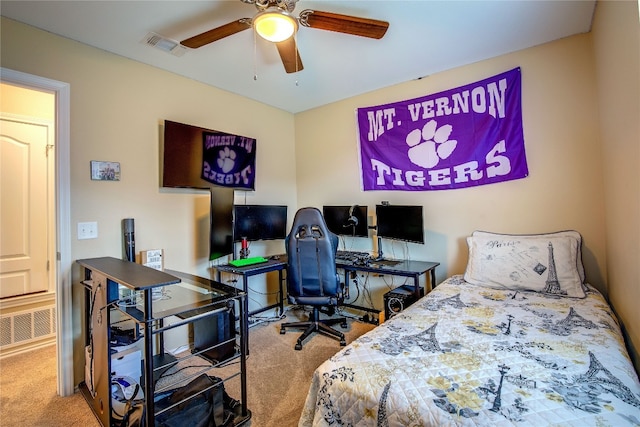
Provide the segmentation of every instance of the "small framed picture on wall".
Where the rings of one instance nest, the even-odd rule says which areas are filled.
[[[91,180],[110,181],[120,181],[120,162],[98,161],[91,161]]]

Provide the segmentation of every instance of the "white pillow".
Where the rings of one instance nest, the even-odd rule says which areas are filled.
[[[582,283],[586,285],[586,279],[585,272],[582,260],[582,238],[580,233],[574,230],[565,230],[556,232],[537,234],[528,234],[516,235],[514,236],[525,238],[531,238],[535,237],[546,238],[567,237],[575,239],[577,243],[576,265]],[[476,230],[472,234],[472,236],[483,237],[507,237],[515,235],[488,232]]]
[[[580,255],[581,239],[578,232],[566,232],[532,235],[508,235],[484,232],[474,232],[467,240],[469,248],[469,259],[464,278],[469,283],[503,289],[532,291],[560,296],[584,298],[583,281],[579,266],[583,266]]]

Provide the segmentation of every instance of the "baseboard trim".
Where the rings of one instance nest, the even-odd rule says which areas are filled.
[[[9,348],[0,349],[0,359],[25,353],[30,351],[47,347],[56,344],[56,337],[54,336],[42,340],[37,342],[33,342],[25,343],[24,345],[16,346]]]

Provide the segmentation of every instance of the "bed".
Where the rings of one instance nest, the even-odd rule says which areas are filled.
[[[465,274],[450,277],[407,309],[354,341],[324,363],[315,372],[298,426],[640,426],[640,384],[624,345],[617,319],[602,295],[585,281],[581,258],[581,237],[575,230],[539,235],[505,235],[476,231],[468,238],[469,260]]]

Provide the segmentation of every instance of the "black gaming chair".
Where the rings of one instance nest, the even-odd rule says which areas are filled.
[[[338,338],[341,346],[346,345],[344,334],[328,326],[340,323],[343,328],[347,327],[346,317],[319,320],[320,307],[335,307],[344,300],[338,276],[335,261],[338,244],[338,237],[329,231],[321,213],[317,208],[307,207],[296,211],[291,231],[285,240],[286,251],[288,258],[287,283],[288,299],[291,304],[312,306],[313,310],[306,322],[283,323],[279,332],[284,335],[286,328],[307,328],[298,339],[294,349],[301,350],[303,341],[314,331]]]

